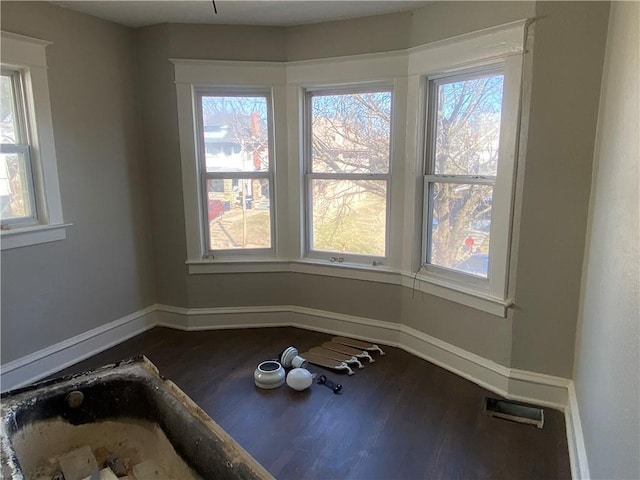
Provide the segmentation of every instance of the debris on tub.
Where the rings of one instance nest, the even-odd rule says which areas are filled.
[[[170,480],[170,479],[161,467],[152,460],[147,460],[143,462],[138,464],[133,467],[133,472],[137,480]]]
[[[95,473],[91,476],[85,478],[82,480],[118,480],[118,478],[110,468],[103,468],[99,473]]]
[[[59,463],[65,480],[83,480],[86,478],[92,478],[93,475],[99,471],[98,463],[90,447],[88,446],[83,446],[59,457]]]
[[[125,477],[128,475],[128,471],[127,466],[123,460],[119,457],[113,457],[108,459],[105,463],[104,468],[110,468],[117,477]]]

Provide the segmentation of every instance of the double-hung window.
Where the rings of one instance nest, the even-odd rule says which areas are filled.
[[[198,164],[200,175],[200,193],[205,250],[214,255],[242,251],[265,252],[273,250],[274,242],[273,186],[274,180],[272,137],[271,95],[269,91],[245,89],[239,90],[198,89],[195,96],[196,104]]]
[[[0,80],[0,98],[1,116],[0,123],[2,142],[0,146],[0,205],[2,228],[6,230],[21,227],[34,225],[38,223],[38,213],[35,193],[30,151],[30,144],[26,111],[26,106],[23,93],[23,77],[20,71],[2,68]]]
[[[307,204],[306,213],[306,250],[309,257],[339,262],[381,262],[388,257],[389,191],[391,168],[391,142],[392,90],[388,87],[342,88],[338,89],[307,89],[305,97],[305,183]]]
[[[504,121],[505,113],[517,109],[517,91],[507,91],[504,63],[469,71],[454,72],[426,78],[426,115],[424,197],[424,226],[423,265],[433,274],[497,298],[504,298],[509,238],[514,149],[514,126]]]
[[[66,238],[66,228],[71,224],[65,224],[63,218],[54,139],[47,71],[46,48],[50,42],[2,31],[1,36],[2,62],[0,80],[0,194],[1,246],[2,250],[61,240]]]

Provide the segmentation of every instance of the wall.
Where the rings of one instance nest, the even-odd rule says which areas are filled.
[[[638,417],[640,398],[638,373],[640,340],[639,283],[640,279],[639,224],[640,147],[639,58],[640,36],[639,32],[640,4],[633,2],[612,2],[599,116],[586,251],[584,263],[580,318],[576,346],[574,380],[591,477],[595,479],[640,479],[639,453],[640,449],[640,421]]]
[[[495,26],[526,18],[534,18],[536,11],[536,1],[472,1],[436,2],[424,8],[416,10],[413,14],[411,20],[409,45],[412,47]]]
[[[158,25],[136,32],[140,85],[145,85],[140,90],[140,100],[142,108],[142,129],[144,137],[144,149],[150,193],[151,222],[154,251],[154,267],[156,275],[157,296],[163,303],[176,306],[187,306],[187,290],[185,274],[186,242],[184,224],[184,211],[181,184],[181,169],[179,159],[179,140],[176,135],[177,127],[177,107],[172,65],[169,61],[169,38],[167,25]]]
[[[287,39],[287,60],[292,61],[360,54],[375,52],[385,52],[404,49],[408,47],[410,32],[411,13],[396,13],[398,14],[385,15],[291,27],[286,29]]]
[[[48,4],[2,2],[3,26],[9,30],[38,36],[57,42],[50,48],[53,111],[66,219],[75,223],[66,242],[3,253],[3,339],[28,335],[33,341],[20,350],[5,341],[3,362],[112,320],[155,301],[181,307],[235,306],[286,303],[402,323],[507,366],[567,377],[571,374],[596,119],[609,4],[593,2],[437,2],[415,12],[289,28],[165,24],[133,31]],[[172,58],[264,60],[300,60],[317,57],[396,50],[535,15],[535,48],[527,61],[532,69],[528,143],[521,146],[526,160],[518,173],[522,189],[516,203],[522,218],[517,223],[512,258],[514,308],[505,320],[396,285],[300,274],[187,275],[181,175]],[[139,73],[140,112],[136,95],[136,65]],[[379,32],[365,43],[362,32]],[[47,322],[11,320],[47,317]],[[145,165],[138,161],[144,143]],[[154,269],[158,296],[153,296]],[[101,115],[94,114],[96,101]]]
[[[163,69],[161,75],[141,64],[141,77],[147,91],[143,103],[146,143],[156,142],[157,148],[153,155],[146,154],[151,176],[159,303],[188,307],[269,305],[279,303],[305,306],[405,324],[506,366],[566,377],[571,375],[592,160],[607,20],[608,4],[599,2],[438,2],[409,14],[400,14],[287,28],[280,31],[271,28],[168,25],[157,45],[151,38],[154,29],[139,29],[141,55],[149,49],[168,48],[167,57],[257,60],[293,60],[398,50],[525,18],[536,17],[534,52],[526,60],[534,74],[527,84],[531,91],[528,142],[522,146],[525,159],[518,174],[522,186],[516,205],[522,209],[521,222],[517,222],[512,257],[512,292],[516,305],[505,320],[403,287],[353,280],[338,280],[317,275],[257,273],[253,274],[187,275],[184,270],[184,217],[177,205],[182,205],[175,121],[175,92],[167,73],[173,70],[168,60],[156,57]],[[286,59],[277,54],[283,41],[286,46]],[[329,285],[334,285],[331,295],[309,292],[322,292]],[[166,127],[159,136],[155,131],[156,123]],[[374,36],[361,33],[376,31]]]
[[[209,25],[172,24],[168,26],[170,43],[169,52],[172,58],[183,58],[225,60],[282,61],[286,60],[286,43],[285,30],[280,27],[271,27],[228,25],[218,25],[213,28]]]
[[[2,251],[2,321],[1,328],[3,364],[153,304],[155,299],[147,181],[143,158],[134,33],[129,29],[45,3],[2,1],[1,6],[2,29],[54,42],[47,49],[52,113],[64,219],[74,225],[67,230],[67,240]]]
[[[531,108],[522,194],[522,212],[516,257],[515,297],[516,307],[513,318],[512,367],[535,371],[571,378],[580,284],[593,154],[609,4],[601,2],[537,2],[536,8],[535,39],[531,96]]]

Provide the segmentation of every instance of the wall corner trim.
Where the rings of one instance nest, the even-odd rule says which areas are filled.
[[[583,433],[574,381],[570,381],[568,388],[568,400],[565,409],[565,420],[572,478],[575,480],[587,480],[591,478]]]

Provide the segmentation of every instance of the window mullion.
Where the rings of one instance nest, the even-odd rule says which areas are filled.
[[[351,180],[355,181],[362,180],[366,180],[387,181],[391,175],[387,174],[370,174],[348,173],[335,173],[308,173],[307,176],[310,180],[322,179],[325,180]]]
[[[454,183],[459,184],[482,185],[495,185],[496,180],[496,176],[474,176],[452,175],[424,175],[426,181],[430,183]]]
[[[264,171],[262,172],[204,172],[201,174],[204,179],[259,179],[261,178],[272,179],[273,172],[269,171]]]

